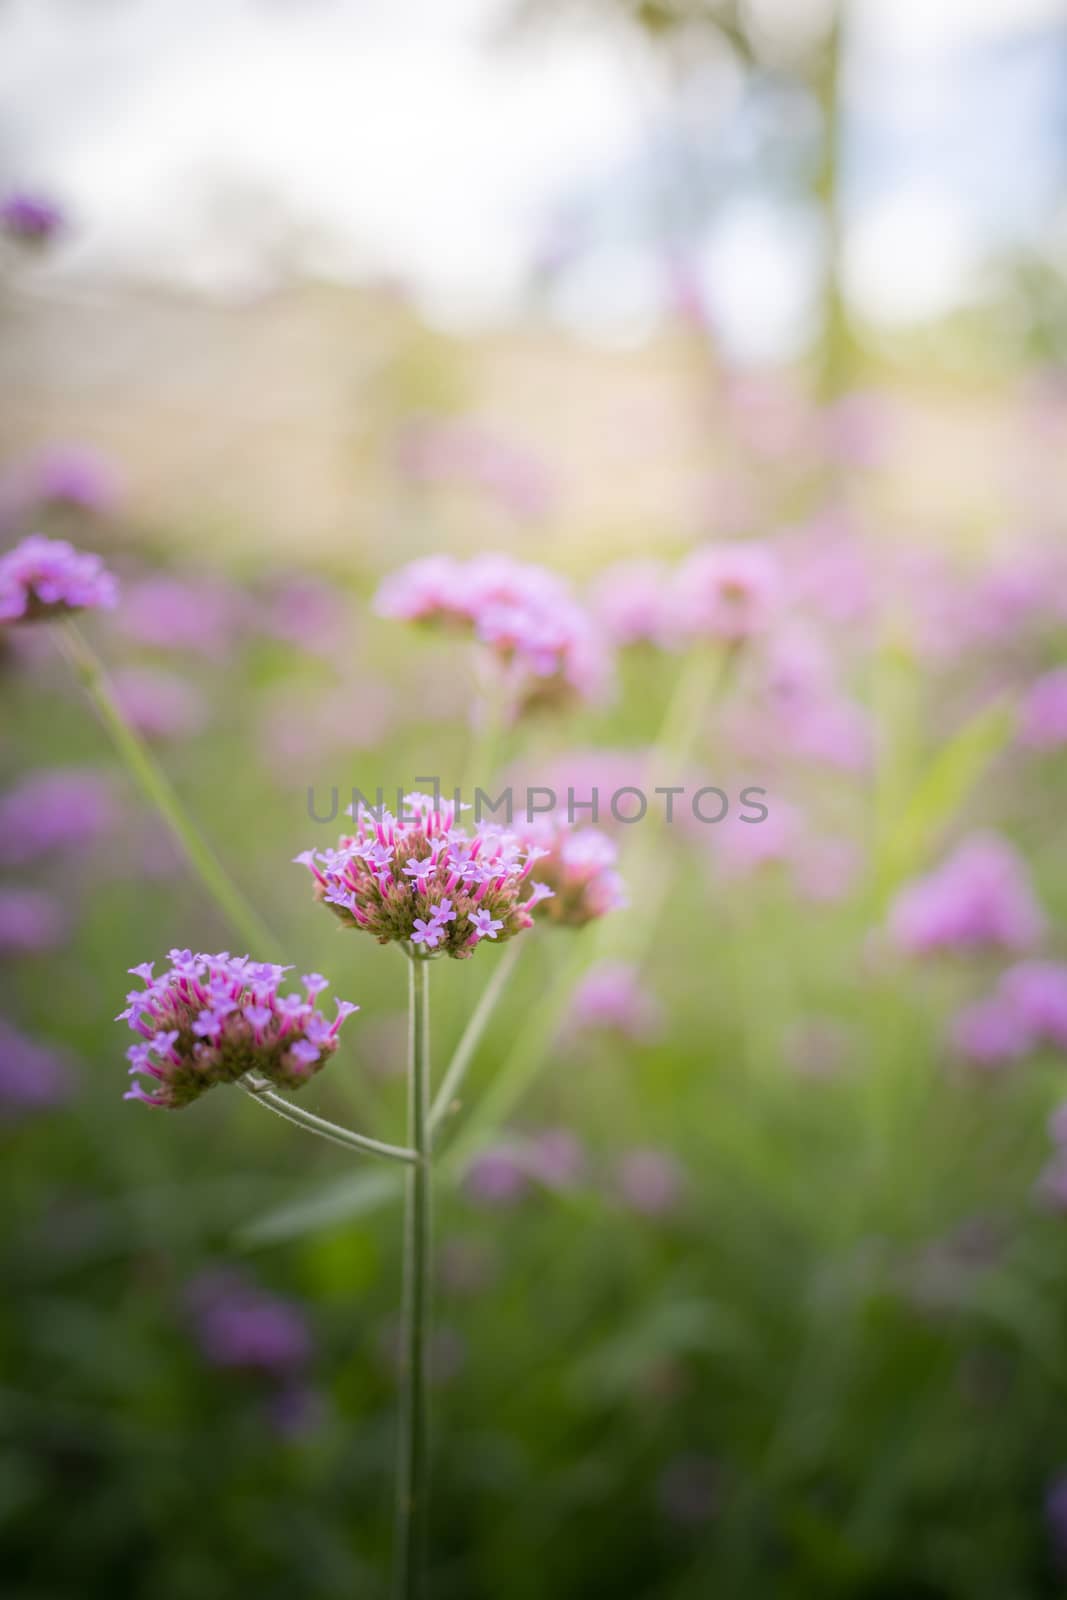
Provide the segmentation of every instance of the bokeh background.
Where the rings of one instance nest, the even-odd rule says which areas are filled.
[[[639,780],[687,654],[668,602],[669,574],[703,547],[758,541],[781,576],[775,611],[704,718],[683,781],[767,789],[764,825],[619,830],[624,869],[647,842],[631,905],[596,937],[538,930],[477,1055],[471,1099],[530,1041],[527,1092],[440,1185],[435,1356],[433,1593],[440,1598],[1022,1600],[1067,1592],[1067,1156],[1059,1154],[1067,1024],[1063,811],[1067,792],[1067,16],[1059,0],[453,0],[5,0],[0,6],[0,188],[56,207],[48,238],[0,240],[0,548],[41,530],[101,552],[123,581],[122,607],[89,627],[125,709],[293,960],[364,1006],[306,1103],[390,1139],[402,1128],[403,960],[335,929],[290,858],[330,832],[309,819],[307,793],[468,774],[479,683],[466,645],[374,614],[378,582],[408,559],[499,552],[561,573],[615,647],[609,696],[516,723],[487,775],[614,787]],[[124,1103],[126,969],[178,945],[214,951],[233,940],[128,781],[44,629],[0,639],[0,1261],[0,1572],[11,1600],[383,1595],[389,1552],[399,1234],[395,1191],[358,1163],[223,1092],[176,1116]],[[435,1051],[446,1059],[497,957],[434,967]],[[1040,958],[1041,1019],[1029,1026],[1005,1000],[1004,969]],[[586,950],[592,966],[557,1018],[545,1006]],[[649,851],[665,893],[645,898]]]

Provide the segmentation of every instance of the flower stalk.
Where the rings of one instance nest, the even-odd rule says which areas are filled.
[[[411,951],[409,959],[408,1141],[416,1157],[407,1174],[405,1191],[400,1416],[396,1497],[395,1600],[424,1600],[425,1584],[429,1498],[428,1420],[428,1370],[431,1315],[432,1184],[432,1127],[430,1111],[429,959]]]
[[[60,647],[96,709],[118,753],[134,781],[168,827],[197,876],[236,934],[252,949],[262,950],[278,949],[278,943],[232,880],[215,854],[185,812],[166,775],[122,713],[109,686],[103,665],[74,623],[66,619],[56,629]]]

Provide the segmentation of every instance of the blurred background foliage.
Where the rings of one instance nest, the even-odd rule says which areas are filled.
[[[1067,662],[1064,544],[1067,324],[1062,248],[1067,29],[1054,6],[945,7],[943,38],[922,6],[586,2],[456,8],[270,4],[42,6],[0,5],[0,132],[5,183],[54,191],[65,223],[45,250],[6,239],[0,290],[0,540],[38,528],[102,552],[124,583],[122,610],[90,627],[129,711],[298,971],[320,970],[364,1009],[306,1102],[387,1139],[401,1128],[404,977],[399,955],[335,931],[291,857],[332,837],[307,798],[467,772],[476,677],[467,646],[376,618],[370,602],[381,576],[418,555],[496,550],[561,571],[595,610],[603,571],[622,557],[677,562],[706,543],[758,539],[779,555],[790,604],[780,630],[757,643],[702,728],[692,771],[727,791],[762,785],[772,814],[751,852],[697,825],[663,830],[654,847],[669,893],[657,924],[641,898],[603,934],[537,933],[477,1054],[469,1104],[530,1039],[539,1072],[478,1159],[446,1169],[439,1199],[433,1591],[438,1600],[557,1597],[1020,1600],[1063,1592],[1067,1567],[1067,1197],[1047,1123],[1063,1094],[1062,1049],[984,1065],[953,1045],[953,1016],[990,989],[1004,961],[989,953],[908,957],[885,934],[895,896],[975,830],[997,830],[1021,852],[1048,924],[1041,953],[1065,958],[1067,735],[1033,713],[1034,684]],[[168,1600],[384,1594],[390,1528],[399,1219],[393,1182],[224,1094],[171,1118],[122,1104],[126,969],[175,945],[214,950],[233,940],[111,759],[106,740],[42,634],[0,641],[0,1116],[5,1198],[0,1234],[0,1564],[12,1600],[118,1595]],[[677,639],[620,644],[613,699],[510,730],[494,777],[637,782],[680,670]],[[644,941],[649,953],[628,982],[651,1010],[551,1021],[550,1000],[581,959],[619,960]],[[492,953],[434,971],[435,1051],[443,1063],[485,984]],[[361,112],[362,49],[396,106],[386,139],[375,102]],[[59,768],[51,837],[40,792],[11,809],[22,786]],[[335,167],[302,143],[322,99]],[[488,166],[497,129],[516,212]],[[807,720],[810,662],[833,682]],[[279,160],[273,124],[289,115],[292,160]],[[267,66],[292,51],[291,100]],[[439,185],[435,139],[455,165]]]

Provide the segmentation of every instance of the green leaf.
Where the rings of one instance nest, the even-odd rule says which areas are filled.
[[[391,1170],[377,1170],[362,1173],[330,1184],[268,1212],[240,1229],[234,1238],[238,1248],[251,1249],[283,1242],[317,1231],[337,1227],[400,1200],[403,1188],[403,1175]]]
[[[901,881],[920,869],[947,827],[962,808],[990,763],[1007,745],[1015,729],[1014,705],[1003,697],[980,710],[936,756],[918,782],[884,840],[879,868],[879,886],[883,896],[890,894]]]

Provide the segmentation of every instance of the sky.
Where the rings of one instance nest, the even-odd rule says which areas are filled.
[[[677,134],[678,116],[649,62],[612,32],[575,21],[517,39],[500,37],[503,0],[0,0],[0,179],[54,191],[78,221],[58,272],[120,271],[174,278],[214,292],[249,292],[268,281],[295,236],[314,268],[346,277],[387,276],[408,286],[430,316],[459,326],[509,317],[523,305],[534,263],[578,215],[582,246],[561,278],[554,308],[561,317],[609,338],[638,336],[664,305],[663,252],[648,227],[649,156]],[[1062,53],[1008,47],[1038,28],[1067,27],[1067,0],[855,0],[851,13],[848,286],[862,311],[893,323],[939,311],[969,295],[989,242],[1039,234],[1059,196],[1046,136],[1050,107],[1067,93]],[[727,338],[741,355],[779,355],[804,336],[821,241],[804,209],[750,188],[725,198],[692,241],[692,263]],[[726,149],[737,136],[737,78],[724,66],[709,74],[701,137]],[[778,32],[797,28],[824,0],[747,0],[754,23]]]

